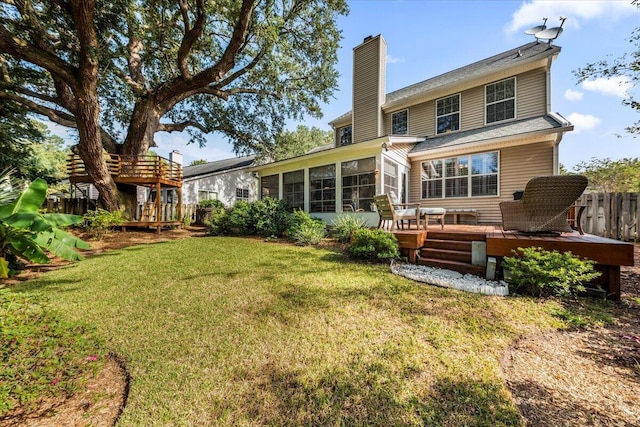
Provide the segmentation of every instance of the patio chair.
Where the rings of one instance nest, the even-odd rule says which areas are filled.
[[[408,221],[415,220],[417,225],[419,222],[419,204],[396,204],[392,203],[391,195],[385,194],[374,196],[374,200],[379,216],[378,228],[383,228],[383,223],[387,221],[391,221],[390,231],[394,231],[396,226],[399,221]]]
[[[549,232],[573,232],[566,219],[570,208],[586,188],[588,181],[586,177],[579,175],[563,175],[561,176],[545,176],[532,178],[526,185],[523,196],[520,200],[500,202],[500,207],[502,215],[502,226],[504,230],[513,230],[526,233]]]

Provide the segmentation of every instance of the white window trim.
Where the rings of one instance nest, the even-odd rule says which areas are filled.
[[[493,151],[489,151],[477,152],[455,156],[442,158],[438,158],[423,160],[420,163],[420,172],[422,175],[423,163],[434,161],[442,161],[443,176],[439,179],[442,181],[442,192],[440,198],[423,198],[422,186],[423,180],[421,174],[420,179],[420,201],[441,200],[455,200],[472,199],[493,198],[500,197],[501,156],[501,150],[495,150]],[[483,154],[487,154],[491,153],[497,153],[497,162],[498,166],[497,177],[497,195],[472,196],[471,178],[475,176],[482,176],[493,175],[491,174],[480,174],[474,175],[470,173],[467,175],[468,181],[468,189],[467,196],[455,197],[446,197],[445,188],[446,177],[445,164],[445,160],[449,158],[466,157],[468,158],[469,166],[469,171],[471,171],[472,163],[471,157],[474,155]]]
[[[392,112],[390,116],[390,134],[393,135],[409,135],[409,109],[407,108],[405,109],[404,109]],[[393,131],[393,116],[396,114],[403,113],[401,112],[406,112],[406,118],[407,116],[406,123],[406,133],[402,134],[394,134]]]
[[[498,123],[502,123],[510,121],[516,120],[518,116],[517,105],[518,94],[517,91],[517,76],[513,76],[501,80],[495,81],[484,86],[484,104],[483,108],[484,122],[485,125],[490,125]],[[508,80],[514,80],[514,116],[513,118],[487,123],[487,107],[486,90],[487,86],[493,85]],[[491,103],[493,104],[507,100],[512,98],[508,98],[498,101]]]
[[[459,115],[459,129],[454,131],[450,131],[451,133],[458,132],[462,129],[462,99],[461,92],[453,94],[440,98],[436,100],[434,105],[435,109],[435,128],[434,126],[436,136],[440,135],[444,135],[450,132],[437,133],[438,127],[438,118],[453,114],[453,113],[446,114],[440,117],[437,113],[438,106],[438,101],[454,96],[458,96],[459,98],[458,102],[459,106],[459,110],[457,111]],[[486,104],[485,106],[485,116],[486,114]],[[486,89],[485,91],[485,98],[486,96]]]

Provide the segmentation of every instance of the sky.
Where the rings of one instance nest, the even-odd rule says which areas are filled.
[[[503,0],[487,1],[349,0],[350,14],[337,20],[343,37],[339,51],[337,68],[340,74],[333,101],[321,105],[324,118],[288,123],[290,130],[301,124],[328,130],[330,121],[351,109],[352,65],[352,51],[366,36],[382,34],[387,43],[387,92],[393,91],[530,42],[534,37],[523,33],[526,29],[540,24],[546,16],[548,28],[559,26],[559,16],[567,17],[561,36],[553,43],[563,49],[552,67],[552,92],[551,109],[570,120],[576,129],[565,135],[560,145],[560,162],[569,170],[582,161],[589,161],[592,157],[618,159],[626,157],[640,157],[640,139],[625,133],[624,128],[633,124],[638,118],[638,113],[621,103],[627,90],[640,97],[640,89],[624,81],[598,80],[577,84],[573,71],[591,62],[616,57],[632,51],[633,45],[627,41],[633,30],[640,25],[640,9],[625,1],[612,0],[602,1],[515,1]],[[231,145],[220,135],[211,135],[205,148],[188,143],[188,134],[157,133],[155,151],[166,158],[173,149],[183,153],[185,166],[196,159],[218,160],[235,156]]]

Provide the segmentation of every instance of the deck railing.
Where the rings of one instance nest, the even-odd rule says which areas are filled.
[[[105,154],[105,158],[109,172],[113,176],[125,180],[128,178],[137,179],[161,179],[173,181],[182,181],[182,165],[162,157],[153,155],[145,155],[137,156],[110,154]],[[71,179],[79,177],[87,177],[87,172],[83,160],[77,154],[71,154],[67,162],[67,172]]]

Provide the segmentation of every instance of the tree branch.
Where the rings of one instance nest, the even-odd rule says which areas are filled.
[[[173,124],[165,123],[160,123],[159,128],[158,126],[158,131],[171,132],[179,132],[183,131],[186,127],[194,127],[200,130],[205,133],[207,133],[211,131],[201,124],[192,120],[188,120],[180,123],[171,123]]]
[[[4,27],[0,27],[0,53],[5,53],[17,59],[32,63],[48,71],[53,75],[57,76],[71,86],[75,85],[75,74],[77,68],[50,53],[45,51],[26,41],[14,36],[8,31]]]
[[[56,123],[66,127],[76,128],[77,126],[74,116],[65,112],[46,107],[26,98],[12,93],[0,91],[0,99],[4,99],[13,101],[25,106],[32,112],[45,116]]]
[[[190,28],[188,13],[188,5],[183,1],[179,1],[185,28],[185,33],[178,51],[178,64],[181,74],[184,79],[191,79],[191,74],[188,69],[188,56],[194,44],[203,32],[206,20],[205,18],[204,5],[203,0],[196,0],[196,19],[193,28]]]

